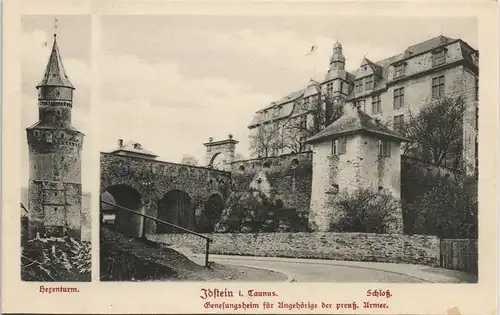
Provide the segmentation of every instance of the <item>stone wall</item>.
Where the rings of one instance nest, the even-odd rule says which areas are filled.
[[[125,185],[131,188],[139,195],[140,203],[139,208],[143,208],[148,216],[159,217],[159,201],[168,193],[174,191],[181,191],[189,196],[190,204],[197,217],[201,215],[209,198],[214,195],[219,195],[224,201],[227,196],[227,189],[231,181],[231,173],[203,167],[193,166],[148,159],[122,156],[106,153],[101,153],[100,168],[101,172],[100,183],[101,194],[112,185]],[[153,233],[156,229],[156,224],[151,220],[146,220],[146,231]],[[137,207],[129,207],[137,210]]]
[[[215,233],[206,235],[214,239],[209,248],[211,254],[249,255],[254,256],[281,257],[308,258],[354,261],[364,261],[417,264],[435,266],[439,264],[440,247],[438,238],[433,236],[413,235],[352,233],[314,232],[316,233],[285,233],[229,234]],[[157,234],[146,236],[151,240],[176,246],[189,248],[196,253],[205,253],[205,239],[189,234]]]
[[[283,208],[291,209],[295,209],[298,214],[303,216],[307,216],[310,205],[312,178],[312,152],[305,152],[297,154],[288,154],[275,157],[237,161],[233,162],[233,179],[249,181],[247,186],[242,185],[241,188],[247,190],[251,186],[255,189],[263,192],[269,199],[282,201]]]

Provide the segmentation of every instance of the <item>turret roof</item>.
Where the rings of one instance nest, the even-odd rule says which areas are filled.
[[[352,108],[344,107],[344,113],[340,118],[312,137],[306,140],[306,143],[313,143],[332,138],[336,138],[343,135],[361,132],[365,132],[398,141],[406,141],[407,139],[374,120],[373,118],[356,108]]]
[[[65,72],[60,54],[58,48],[56,35],[54,35],[54,40],[52,50],[48,61],[43,79],[41,81],[37,86],[37,88],[43,86],[57,86],[68,87],[74,89],[74,87],[68,78]]]

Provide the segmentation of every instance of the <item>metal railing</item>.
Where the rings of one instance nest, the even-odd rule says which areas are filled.
[[[23,204],[22,202],[20,203],[21,209],[23,209],[26,213],[30,213],[29,212]]]
[[[209,267],[209,245],[212,239],[206,236],[188,229],[182,227],[159,219],[136,211],[119,205],[101,200],[101,204],[105,204],[116,208],[122,210],[135,214],[154,221],[177,229],[185,232],[202,238],[206,240],[205,266],[205,267]]]

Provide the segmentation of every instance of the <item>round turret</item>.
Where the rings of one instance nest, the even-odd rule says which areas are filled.
[[[333,49],[333,53],[330,59],[330,69],[333,70],[344,70],[345,66],[345,60],[346,60],[342,52],[342,46],[338,41],[334,44]]]

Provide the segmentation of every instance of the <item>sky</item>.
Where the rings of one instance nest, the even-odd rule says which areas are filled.
[[[53,44],[54,24],[55,16],[23,16],[21,22],[22,30],[21,83],[22,99],[21,132],[23,141],[21,147],[21,182],[24,188],[28,186],[29,174],[28,166],[29,160],[28,149],[26,137],[26,129],[38,121],[37,93],[36,86],[43,77]],[[59,50],[62,56],[64,68],[71,82],[75,86],[72,115],[72,124],[79,130],[85,134],[89,132],[89,128],[91,77],[91,40],[90,17],[85,15],[78,16],[58,16],[57,30]],[[84,139],[82,154],[82,182],[84,191],[89,191],[92,186],[90,178],[89,166],[92,153],[92,149],[88,144],[88,138]]]
[[[449,37],[462,39],[477,49],[477,21],[473,18],[459,18],[365,17],[315,16],[101,16],[98,56],[93,66],[97,67],[98,78],[91,77],[90,39],[90,19],[84,16],[59,18],[58,41],[66,71],[76,88],[74,104],[74,124],[85,133],[90,121],[98,121],[98,139],[96,148],[84,147],[84,163],[94,151],[109,151],[115,148],[118,139],[138,141],[145,148],[158,154],[161,160],[180,162],[183,155],[194,155],[202,165],[205,160],[205,143],[209,137],[223,141],[230,132],[238,142],[236,152],[249,158],[248,127],[254,112],[292,92],[305,87],[311,78],[322,79],[328,67],[333,45],[337,40],[343,44],[347,70],[353,70],[360,66],[363,56],[375,61],[403,52],[409,46],[442,34]],[[23,22],[23,129],[36,121],[36,84],[41,79],[51,46],[53,27],[53,17],[24,17]],[[98,104],[90,104],[91,80],[98,80],[100,88]],[[313,44],[319,47],[313,56],[304,56]],[[89,116],[89,106],[95,106],[92,111],[94,117]],[[84,190],[87,181],[83,173]],[[27,164],[27,153],[22,156]]]

